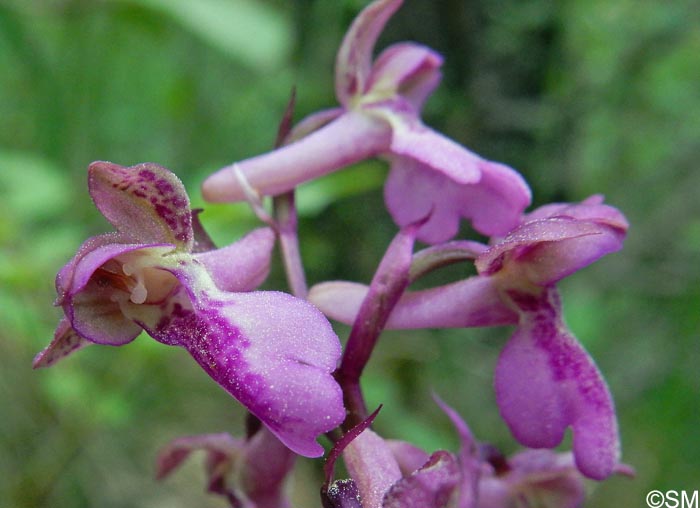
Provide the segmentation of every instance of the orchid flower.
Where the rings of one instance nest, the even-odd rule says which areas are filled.
[[[516,506],[536,506],[544,508],[579,508],[585,499],[584,478],[576,467],[571,453],[557,453],[550,450],[524,450],[507,459],[492,446],[479,443],[475,440],[467,424],[454,409],[435,397],[437,403],[450,419],[459,436],[460,450],[455,454],[442,450],[430,455],[414,445],[401,441],[384,439],[369,429],[365,430],[344,447],[343,456],[352,479],[335,481],[332,485],[331,508],[355,507],[360,508],[510,508]],[[634,476],[634,470],[625,464],[617,464],[613,473]]]
[[[330,483],[324,499],[328,508],[475,508],[480,465],[476,455],[475,444],[469,429],[453,409],[438,400],[439,404],[452,420],[460,438],[461,450],[456,455],[442,449],[430,454],[404,441],[386,440],[370,429],[366,427],[345,446],[342,452],[344,461],[351,478]]]
[[[594,196],[578,204],[556,204],[544,206],[523,217],[522,223],[502,238],[494,238],[490,246],[472,247],[478,275],[444,286],[404,294],[388,317],[387,328],[464,327],[517,324],[516,331],[500,354],[495,375],[496,396],[501,413],[514,435],[522,444],[531,448],[553,448],[561,442],[567,427],[572,426],[574,455],[578,469],[589,478],[602,479],[610,475],[618,463],[619,443],[616,418],[612,399],[605,381],[591,358],[565,325],[556,282],[607,254],[621,249],[628,225],[626,219],[617,209],[603,204],[601,196]],[[353,321],[368,290],[365,285],[343,282],[328,282],[313,287],[308,298],[330,317],[349,324]]]
[[[305,456],[320,456],[324,450],[316,441],[317,436],[337,426],[345,418],[341,391],[331,375],[341,354],[339,340],[322,314],[309,303],[280,292],[249,292],[264,281],[275,236],[269,228],[259,229],[238,242],[222,249],[198,252],[188,197],[180,180],[167,169],[149,163],[128,167],[97,161],[89,166],[89,191],[96,206],[117,231],[88,239],[56,276],[57,302],[65,311],[50,345],[35,358],[33,367],[46,367],[87,344],[123,345],[133,341],[142,330],[161,343],[185,348],[206,373],[257,417],[291,450]]]
[[[276,195],[290,190],[302,183],[367,158],[383,155],[389,159],[392,167],[385,186],[385,201],[394,220],[401,228],[431,215],[420,231],[417,238],[430,244],[446,240],[456,235],[461,217],[471,219],[475,229],[486,235],[502,235],[517,225],[520,215],[530,201],[530,190],[520,175],[505,165],[487,161],[453,141],[424,125],[419,116],[424,102],[440,81],[442,58],[428,47],[408,42],[398,43],[386,49],[372,62],[373,48],[384,26],[401,4],[403,0],[378,0],[369,5],[358,15],[345,36],[337,55],[335,83],[336,94],[340,107],[315,113],[305,119],[291,132],[286,146],[219,170],[203,183],[204,199],[215,202],[244,200],[246,182],[262,195]]]
[[[481,476],[479,480],[477,508],[509,508],[515,506],[537,506],[543,508],[579,508],[583,506],[586,495],[584,478],[576,467],[573,454],[569,452],[559,453],[548,450],[525,449],[507,458],[492,446],[480,445],[483,464]],[[626,464],[617,464],[612,473],[631,477],[635,475],[635,470]]]
[[[550,450],[536,450],[528,449],[518,453],[507,459],[499,455],[496,466],[489,464],[480,479],[477,508],[509,508],[513,506],[537,506],[543,508],[580,508],[585,500],[585,491],[584,478],[576,468],[572,453],[556,453]]]
[[[180,437],[169,443],[160,453],[157,460],[157,479],[164,479],[184,463],[191,453],[200,450],[205,451],[205,470],[207,477],[209,492],[220,495],[228,499],[233,507],[270,508],[288,508],[290,504],[283,491],[284,481],[293,467],[295,455],[264,427],[247,439],[237,439],[226,433],[201,435]]]

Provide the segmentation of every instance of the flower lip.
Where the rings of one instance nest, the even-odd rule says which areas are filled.
[[[512,303],[519,309],[521,317],[518,328],[499,355],[494,382],[497,402],[502,416],[519,442],[531,448],[552,448],[560,443],[567,428],[572,427],[574,456],[577,467],[587,477],[601,481],[614,472],[620,453],[618,432],[613,400],[606,383],[592,359],[563,323],[561,303],[556,288],[552,285],[542,290],[540,294],[512,290],[506,292]]]

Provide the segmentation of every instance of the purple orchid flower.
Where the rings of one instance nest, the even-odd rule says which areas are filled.
[[[475,508],[480,465],[476,457],[473,438],[467,426],[452,409],[438,400],[438,404],[446,411],[456,428],[461,442],[461,451],[455,454],[442,450],[429,454],[408,442],[384,439],[369,428],[362,429],[345,447],[342,453],[347,470],[351,478],[330,483],[326,504],[327,508]]]
[[[455,454],[442,450],[429,454],[410,443],[382,438],[371,430],[365,429],[344,448],[343,455],[351,479],[335,481],[332,485],[334,492],[329,508],[507,508],[517,506],[540,506],[544,508],[579,508],[585,500],[584,478],[576,467],[571,453],[556,453],[549,450],[524,450],[507,459],[492,446],[477,443],[465,421],[454,409],[435,397],[437,403],[450,419],[459,437],[460,451]],[[617,464],[613,473],[634,476],[634,470],[625,464]]]
[[[203,182],[204,199],[215,202],[244,200],[246,196],[244,184],[234,170],[236,166],[249,184],[261,194],[273,195],[285,192],[304,182],[368,158],[383,155],[388,157],[392,167],[385,186],[385,202],[396,223],[402,227],[417,222],[430,214],[430,218],[421,228],[418,239],[430,243],[442,242],[456,235],[461,217],[471,219],[476,230],[487,235],[503,235],[517,225],[522,211],[530,204],[530,190],[520,175],[507,166],[484,159],[424,125],[419,116],[424,102],[440,81],[442,58],[429,48],[413,43],[398,43],[386,49],[372,62],[373,48],[384,26],[401,4],[402,0],[378,0],[369,5],[358,15],[345,36],[336,59],[336,95],[341,107],[319,112],[306,118],[290,133],[287,146],[222,169]]]
[[[34,367],[46,367],[87,344],[125,345],[133,340],[143,330],[161,343],[185,348],[206,373],[254,414],[290,449],[304,456],[320,456],[324,450],[316,441],[317,436],[336,427],[345,416],[340,389],[331,375],[340,355],[340,343],[325,317],[309,303],[280,292],[250,292],[266,278],[274,235],[270,229],[258,229],[230,247],[198,253],[189,200],[181,181],[167,169],[149,163],[128,167],[97,161],[89,167],[89,188],[94,204],[118,231],[90,238],[82,245],[75,256],[56,276],[57,302],[65,313],[49,346],[35,357]]]
[[[284,481],[294,465],[295,455],[264,427],[247,439],[237,439],[226,433],[187,436],[175,439],[161,451],[157,460],[157,478],[162,480],[183,464],[193,451],[206,451],[205,464],[209,492],[225,497],[233,507],[278,508],[287,508],[291,505],[284,493]]]
[[[479,483],[479,492],[477,508],[507,508],[520,505],[530,506],[530,502],[536,500],[536,505],[545,508],[580,508],[585,500],[585,489],[584,478],[576,468],[572,453],[556,453],[550,450],[537,450],[527,449],[507,459],[499,454],[494,461],[495,465],[490,464],[483,473]]]
[[[484,461],[479,482],[477,508],[509,508],[515,506],[537,506],[543,508],[579,508],[583,506],[586,495],[584,478],[576,467],[573,453],[557,453],[550,450],[540,450],[526,449],[506,458],[492,446],[480,445],[480,452]],[[625,464],[618,464],[612,472],[632,478],[635,474],[634,469]]]
[[[555,204],[542,207],[523,217],[522,223],[502,238],[494,238],[491,246],[472,247],[478,275],[449,285],[404,294],[387,320],[387,328],[466,327],[517,324],[517,329],[499,357],[495,375],[495,389],[501,414],[518,440],[529,448],[553,448],[561,442],[567,427],[573,428],[573,448],[577,466],[584,475],[598,480],[611,475],[619,460],[619,440],[613,402],[605,381],[591,358],[564,324],[561,305],[555,285],[557,281],[602,257],[621,248],[628,226],[626,219],[617,209],[603,204],[601,196],[594,196],[578,204]],[[329,282],[313,287],[308,298],[330,317],[349,324],[353,321],[367,292],[365,285],[343,282]]]

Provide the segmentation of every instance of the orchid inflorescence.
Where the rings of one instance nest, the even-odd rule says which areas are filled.
[[[195,450],[205,450],[209,491],[224,496],[233,507],[270,508],[291,506],[283,488],[297,456],[318,457],[325,453],[317,438],[324,435],[330,440],[320,504],[327,508],[406,508],[539,506],[574,507],[584,503],[584,477],[600,481],[615,473],[632,474],[621,462],[617,422],[611,394],[597,366],[565,324],[556,282],[621,247],[628,227],[625,216],[596,195],[577,203],[553,203],[525,213],[532,200],[529,188],[518,172],[503,164],[487,161],[422,123],[420,108],[439,83],[442,57],[423,45],[403,42],[390,46],[373,59],[374,43],[402,0],[377,0],[365,8],[352,23],[337,54],[335,86],[339,106],[313,114],[291,127],[291,108],[285,113],[275,150],[223,168],[207,178],[202,188],[205,199],[214,202],[249,201],[267,224],[227,247],[217,248],[206,234],[180,180],[171,171],[150,162],[126,168],[110,162],[93,162],[88,169],[89,192],[96,206],[117,231],[89,238],[56,276],[57,302],[64,312],[51,344],[35,357],[34,367],[46,367],[89,344],[125,345],[144,331],[161,344],[183,347],[207,374],[247,409],[250,426],[245,439],[224,433],[181,437],[164,448],[158,459],[158,477],[166,477]],[[436,396],[436,403],[454,424],[461,450],[427,453],[410,443],[384,438],[370,428],[379,411],[369,414],[359,380],[383,329],[488,327],[513,324],[515,330],[500,354],[495,371],[495,391],[500,414],[525,450],[508,459],[492,446],[477,441],[460,415]],[[342,281],[322,282],[307,289],[298,243],[293,191],[298,185],[373,156],[384,158],[391,164],[384,190],[386,206],[399,229],[369,285]],[[473,263],[476,275],[430,289],[408,290],[411,284],[426,274],[451,263]],[[277,238],[292,293],[256,290],[266,278]],[[489,241],[455,240],[462,218]],[[344,349],[327,318],[352,325]],[[572,431],[572,453],[555,452],[569,427]],[[335,480],[334,464],[342,456],[350,478]],[[273,195],[273,214],[267,214],[261,200]],[[429,246],[415,252],[416,240]]]

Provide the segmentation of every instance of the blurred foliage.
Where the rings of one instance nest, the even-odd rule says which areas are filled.
[[[245,205],[204,205],[196,189],[204,177],[219,166],[269,149],[292,85],[298,89],[297,117],[334,104],[332,76],[334,53],[345,29],[364,0],[203,0],[3,0],[0,6],[0,282],[0,505],[17,507],[153,507],[224,506],[219,500],[204,496],[201,465],[193,463],[163,485],[152,480],[152,463],[158,448],[177,435],[241,429],[241,410],[183,353],[142,337],[124,348],[91,347],[49,370],[31,372],[31,358],[48,343],[60,311],[51,308],[53,275],[86,237],[109,228],[90,203],[85,184],[85,167],[97,158],[126,164],[153,160],[179,173],[197,206],[207,207],[201,219],[220,243],[230,242],[257,223]],[[625,460],[637,468],[637,480],[615,478],[595,487],[590,507],[640,506],[649,489],[697,489],[700,476],[700,379],[697,373],[700,362],[700,174],[695,163],[700,151],[700,12],[695,1],[583,0],[546,1],[409,0],[389,25],[379,44],[413,38],[445,54],[444,82],[426,106],[425,121],[482,154],[518,168],[532,185],[536,204],[557,200],[578,200],[598,191],[626,213],[632,225],[626,249],[562,284],[568,321],[606,374],[618,404]],[[369,367],[365,383],[369,404],[386,404],[376,424],[387,436],[413,440],[428,448],[457,446],[453,430],[429,397],[433,389],[464,414],[478,436],[511,451],[517,448],[497,414],[491,387],[492,366],[509,330],[388,332]],[[302,249],[311,283],[336,277],[367,281],[395,230],[382,205],[383,164],[370,162],[303,187],[300,192]],[[307,476],[317,473],[316,466],[305,463],[292,488],[299,506],[315,506],[315,486],[309,488]],[[267,287],[284,287],[280,269],[276,267]],[[467,268],[457,268],[448,276],[464,276]]]

